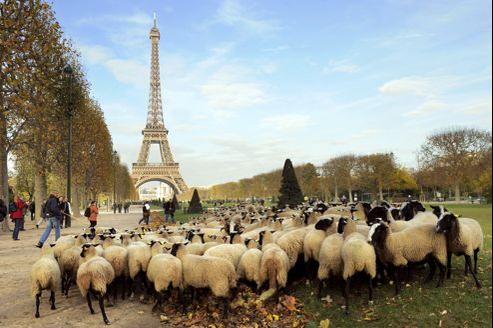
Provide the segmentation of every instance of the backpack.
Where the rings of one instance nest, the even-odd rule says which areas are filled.
[[[9,213],[11,213],[17,211],[17,204],[15,202],[11,202],[9,205]]]
[[[88,207],[85,209],[84,216],[88,218],[89,218],[91,214],[91,210],[90,207]]]

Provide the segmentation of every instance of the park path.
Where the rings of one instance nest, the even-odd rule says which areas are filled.
[[[97,302],[93,302],[93,306],[96,312],[95,316],[90,314],[85,300],[81,297],[77,286],[72,286],[68,298],[61,296],[59,291],[56,295],[56,310],[50,310],[48,292],[43,293],[40,309],[41,318],[37,319],[34,317],[35,303],[30,291],[30,272],[32,264],[39,258],[40,250],[34,246],[43,232],[44,225],[37,230],[33,222],[28,219],[25,225],[26,231],[20,231],[20,241],[13,241],[11,235],[0,231],[0,327],[103,327],[104,325]],[[137,300],[119,300],[115,307],[107,307],[107,314],[114,327],[160,327],[159,318],[151,313],[151,305],[142,304]],[[129,214],[113,214],[106,213],[101,215],[98,222],[99,226],[112,226],[120,229],[136,227],[141,212],[137,209]],[[80,232],[83,228],[88,226],[86,218],[74,219],[71,229],[62,229],[62,235],[75,234]],[[49,240],[54,242],[54,231]]]

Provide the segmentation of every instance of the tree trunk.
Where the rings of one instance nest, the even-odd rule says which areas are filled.
[[[73,217],[78,218],[82,217],[81,216],[80,210],[79,195],[77,184],[74,183],[72,186],[72,195],[73,193],[71,207],[72,207]]]
[[[36,203],[35,210],[35,220],[41,218],[42,207],[42,203],[46,200],[47,195],[47,191],[46,174],[44,168],[40,167],[35,171],[34,188],[34,198]]]
[[[381,183],[379,183],[379,197],[380,201],[383,201],[384,199],[383,192],[383,188]]]
[[[337,202],[339,198],[338,193],[338,187],[337,183],[335,183],[334,188],[334,200],[332,201]]]
[[[9,196],[8,173],[8,165],[7,140],[6,119],[2,108],[2,112],[0,112],[0,199],[3,199],[7,207],[9,203]],[[9,232],[10,230],[8,222],[8,218],[5,218],[2,224],[2,231]]]
[[[352,204],[353,200],[353,194],[352,187],[350,184],[348,188],[349,198],[349,200]]]
[[[459,202],[460,200],[460,187],[459,183],[456,183],[455,186],[455,201]]]

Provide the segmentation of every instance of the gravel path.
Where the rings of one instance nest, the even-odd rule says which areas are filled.
[[[104,326],[97,301],[92,303],[97,314],[90,315],[86,302],[81,296],[77,287],[72,285],[68,298],[61,295],[59,291],[56,295],[56,310],[50,310],[49,301],[49,292],[43,292],[40,309],[41,318],[37,319],[34,317],[35,303],[30,291],[30,274],[31,266],[39,256],[40,250],[34,247],[44,229],[44,224],[38,231],[33,223],[28,219],[25,225],[26,231],[20,231],[20,241],[13,241],[11,235],[0,231],[0,327],[100,327]],[[107,307],[106,312],[113,326],[120,327],[160,327],[158,315],[151,315],[151,305],[142,304],[137,300],[119,300],[115,307]],[[120,229],[135,227],[140,216],[138,212],[127,214],[102,214],[98,222],[99,226],[113,226]],[[62,235],[75,234],[88,225],[86,218],[81,218],[74,221],[71,228],[62,230]],[[49,239],[54,242],[54,231]]]

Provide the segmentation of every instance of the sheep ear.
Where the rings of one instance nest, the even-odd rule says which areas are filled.
[[[95,247],[99,246],[99,243],[97,243],[92,245]]]
[[[113,239],[117,236],[112,235],[112,236],[109,237]]]

